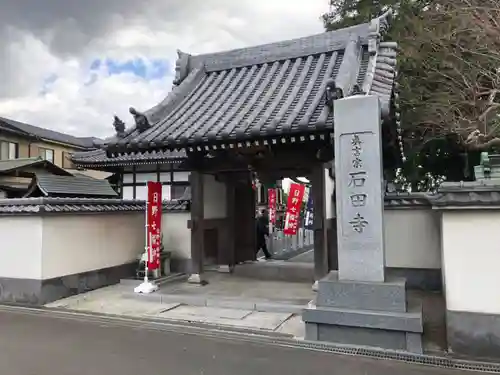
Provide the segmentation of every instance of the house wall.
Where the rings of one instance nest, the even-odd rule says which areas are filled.
[[[171,251],[174,265],[178,271],[187,271],[189,268],[189,262],[191,258],[191,230],[189,229],[187,224],[191,217],[190,212],[169,212],[163,214],[162,219],[163,244],[166,251]]]
[[[113,267],[134,261],[144,250],[144,217],[139,213],[127,214],[103,213],[97,215],[47,216],[42,219],[43,227],[42,279],[49,279],[69,275],[82,273],[99,269]]]
[[[491,357],[500,358],[500,295],[499,291],[500,279],[499,265],[500,261],[500,208],[494,209],[447,210],[442,212],[442,235],[443,275],[447,310],[448,340],[448,345],[454,352],[484,357]]]
[[[14,135],[8,133],[0,132],[0,141],[4,141],[16,143],[18,144],[19,158],[25,158],[29,157],[29,147],[30,141],[24,138]]]
[[[439,213],[428,207],[410,206],[400,208],[385,207],[384,214],[385,264],[387,277],[406,277],[408,287],[412,288],[438,291],[442,290],[441,255],[441,239]]]
[[[17,143],[18,145],[19,158],[26,158],[39,156],[39,147],[54,150],[54,164],[63,168],[69,168],[73,165],[69,161],[63,162],[63,155],[82,150],[72,146],[49,142],[33,142],[29,139],[19,136],[6,133],[0,133],[0,140]]]
[[[8,279],[41,279],[42,275],[41,258],[42,260],[42,218],[39,216],[14,216],[12,217],[0,217],[0,236],[1,240],[0,247],[0,298],[6,282],[8,285]]]
[[[384,212],[385,230],[385,263],[387,267],[402,268],[441,269],[440,230],[439,214],[435,211],[429,208],[397,209],[388,209],[386,208]]]
[[[335,187],[335,181],[330,177],[328,169],[325,169],[325,201],[326,205],[325,210],[326,216],[326,220],[334,218],[336,216],[335,207],[335,203],[332,197],[334,193]]]
[[[29,145],[29,155],[24,157],[35,157],[40,155],[40,148],[50,149],[54,151],[54,159],[53,163],[60,167],[65,168],[72,168],[73,166],[69,160],[65,160],[66,156],[73,152],[82,150],[80,149],[60,144],[44,142],[34,142]]]
[[[69,213],[46,215],[18,215],[0,216],[0,234],[2,241],[0,248],[0,302],[16,302],[39,304],[65,297],[85,290],[89,290],[119,282],[121,278],[133,276],[137,265],[138,256],[144,252],[144,213],[140,211],[126,212],[101,212],[89,214]],[[168,211],[163,214],[162,229],[165,249],[172,252],[172,267],[189,267],[191,250],[190,243],[190,231],[186,225],[191,213],[180,211]]]

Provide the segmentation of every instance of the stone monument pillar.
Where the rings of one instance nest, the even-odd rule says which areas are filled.
[[[303,314],[303,319],[306,324],[306,339],[367,346],[422,352],[421,336],[423,331],[422,306],[407,306],[406,293],[406,283],[404,279],[387,279],[385,272],[384,249],[384,197],[383,182],[380,103],[377,96],[354,96],[335,101],[334,109],[335,157],[335,178],[337,217],[338,271],[332,271],[318,283],[318,291],[315,304],[308,307]]]

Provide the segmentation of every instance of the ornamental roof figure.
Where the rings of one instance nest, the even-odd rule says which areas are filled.
[[[199,55],[190,55],[178,50],[174,88],[162,102],[144,113],[150,127],[130,130],[120,139],[115,138],[106,144],[108,154],[139,152],[158,150],[184,150],[188,151],[239,146],[262,140],[273,140],[284,136],[302,138],[315,134],[333,132],[333,106],[336,99],[353,95],[376,95],[380,97],[383,116],[387,116],[390,110],[396,72],[397,43],[382,41],[391,17],[391,10],[370,22],[343,29],[302,38],[222,52]]]

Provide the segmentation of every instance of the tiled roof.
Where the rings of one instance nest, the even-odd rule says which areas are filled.
[[[432,202],[433,206],[441,208],[465,207],[469,206],[494,207],[500,206],[500,184],[498,181],[490,180],[481,180],[483,181],[463,182],[447,182],[442,184]]]
[[[40,157],[35,157],[31,158],[23,158],[8,160],[0,160],[0,173],[6,173],[18,169],[22,168],[31,167],[41,166],[48,167],[56,171],[57,174],[71,175],[71,173]]]
[[[47,140],[73,145],[77,147],[90,149],[95,148],[94,142],[99,140],[98,138],[90,137],[77,137],[51,130],[27,124],[6,118],[0,117],[0,128],[26,134]]]
[[[36,164],[43,161],[43,159],[39,157],[35,157],[33,158],[25,158],[6,160],[0,160],[0,172],[6,172],[20,168],[30,166],[34,164]]]
[[[171,164],[172,163],[181,163],[186,157],[186,153],[183,151],[148,151],[141,153],[135,153],[113,156],[115,157],[108,156],[105,150],[91,150],[93,151],[80,152],[76,152],[71,155],[72,162],[78,166],[117,166],[147,164],[158,163],[158,162]]]
[[[87,213],[110,212],[124,212],[143,211],[146,204],[142,201],[137,201],[114,199],[103,199],[61,198],[23,198],[21,199],[0,199],[0,215],[27,214],[70,213]],[[187,201],[165,201],[163,204],[163,210],[176,212],[189,211],[191,204]]]
[[[303,38],[225,52],[195,56],[179,52],[176,81],[178,85],[160,104],[145,113],[151,126],[141,133],[137,128],[127,131],[122,138],[115,138],[106,145],[111,153],[153,149],[197,149],[216,145],[232,147],[250,141],[286,136],[297,136],[297,140],[305,140],[304,135],[333,131],[332,109],[325,101],[326,86],[335,88],[338,97],[361,93],[379,95],[385,115],[389,110],[395,72],[396,43],[379,42],[388,27],[389,12],[369,23]]]
[[[424,207],[430,207],[433,195],[425,193],[386,193],[384,201],[385,207],[396,208],[417,207],[415,206]]]
[[[61,196],[100,197],[117,197],[118,195],[107,180],[103,179],[96,179],[89,177],[63,176],[58,176],[50,174],[36,174],[35,183],[39,190],[46,196]]]

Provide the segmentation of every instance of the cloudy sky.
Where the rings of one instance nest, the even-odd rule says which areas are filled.
[[[319,16],[328,9],[328,0],[0,0],[0,115],[32,124],[81,136],[105,137],[113,133],[112,117],[115,113],[130,125],[131,119],[127,109],[131,106],[143,111],[160,101],[171,90],[177,48],[193,54],[236,48],[314,34],[323,31]]]

